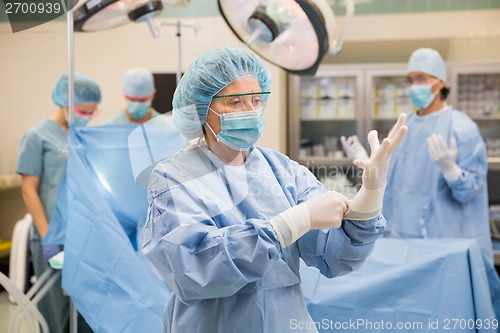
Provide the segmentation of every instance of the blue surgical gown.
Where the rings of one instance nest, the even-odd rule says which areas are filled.
[[[485,145],[477,125],[465,114],[447,106],[440,111],[424,116],[412,114],[407,119],[408,132],[404,140],[393,154],[391,162],[383,206],[383,213],[392,237],[401,238],[473,238],[477,240],[485,257],[492,264],[493,259],[488,217],[487,172],[488,168]],[[458,149],[457,163],[461,170],[460,176],[454,180],[447,182],[438,166],[429,158],[427,138],[434,133],[442,135],[447,144],[453,136],[456,140]]]
[[[188,332],[192,333],[263,332],[284,333],[293,330],[299,332],[317,332],[307,311],[300,285],[299,258],[303,259],[307,265],[316,267],[327,277],[343,275],[360,267],[373,248],[374,242],[384,230],[385,220],[381,215],[370,221],[343,221],[340,229],[311,230],[290,246],[282,249],[269,220],[285,210],[321,193],[327,191],[309,170],[276,151],[260,148],[248,150],[246,161],[243,166],[227,166],[203,145],[185,150],[157,165],[153,172],[148,191],[149,208],[142,250],[174,292],[164,309],[163,320],[163,332]]]

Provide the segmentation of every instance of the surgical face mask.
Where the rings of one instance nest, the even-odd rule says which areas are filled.
[[[432,93],[432,87],[437,81],[436,79],[433,83],[429,84],[416,84],[412,85],[409,89],[409,96],[412,103],[420,109],[426,109],[432,102],[435,98],[439,92],[439,89],[436,93]]]
[[[85,127],[87,125],[91,118],[87,118],[81,117],[75,114],[74,121],[75,126],[80,127]]]
[[[130,115],[135,119],[141,119],[145,117],[150,107],[151,103],[150,101],[142,102],[127,101],[127,108]]]
[[[261,107],[251,111],[245,111],[233,112],[221,114],[210,108],[209,109],[220,117],[221,131],[216,135],[207,122],[207,126],[214,135],[218,141],[224,144],[230,148],[237,151],[244,151],[253,146],[260,137],[263,131],[265,121],[263,117],[263,108]]]

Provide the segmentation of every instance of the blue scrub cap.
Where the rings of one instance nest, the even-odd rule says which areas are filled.
[[[101,92],[97,83],[89,77],[78,73],[74,73],[74,104],[97,103],[101,103]],[[66,107],[69,105],[68,88],[68,74],[64,73],[59,79],[52,91],[52,99],[55,104],[62,107]]]
[[[202,127],[206,120],[209,105],[213,97],[231,83],[241,78],[251,76],[255,77],[258,81],[262,91],[269,91],[271,80],[270,74],[259,57],[250,50],[243,48],[218,47],[210,50],[195,59],[183,76],[174,92],[173,101],[173,121],[179,132],[189,139],[203,137]]]
[[[438,78],[446,83],[446,66],[443,59],[437,50],[426,48],[420,48],[415,50],[410,57],[408,65],[407,72],[423,72]]]
[[[124,80],[124,85],[123,90],[126,95],[132,97],[144,97],[149,96],[155,91],[154,78],[152,72],[146,69],[142,68],[134,68],[129,70],[125,73]]]

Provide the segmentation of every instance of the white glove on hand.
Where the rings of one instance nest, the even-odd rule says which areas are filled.
[[[442,136],[438,134],[433,134],[427,139],[429,146],[429,153],[430,157],[440,168],[443,173],[444,178],[449,181],[457,179],[460,175],[461,171],[460,167],[456,164],[456,160],[458,151],[456,141],[453,136],[450,140],[450,148],[448,148]]]
[[[284,248],[294,242],[311,229],[340,228],[344,215],[348,209],[348,199],[340,193],[334,191],[330,191],[310,199],[279,214],[269,221],[275,230],[281,245]]]
[[[400,114],[396,123],[393,129],[380,145],[377,135],[377,131],[373,130],[369,132],[368,137],[371,153],[369,160],[356,159],[353,163],[358,167],[363,169],[362,182],[362,186],[360,190],[349,204],[349,211],[344,218],[355,220],[369,220],[379,215],[382,205],[391,154],[403,139],[407,131],[407,127],[404,125],[406,120],[406,114]]]
[[[348,210],[348,206],[349,200],[343,195],[334,191],[329,191],[308,200],[304,203],[307,207],[310,218],[310,229],[340,228],[344,215]]]
[[[353,160],[355,159],[368,160],[369,158],[368,154],[364,147],[363,147],[359,141],[358,137],[355,135],[346,139],[344,135],[341,138],[341,142],[344,150],[349,158]]]

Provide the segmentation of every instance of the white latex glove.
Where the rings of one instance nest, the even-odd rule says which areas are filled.
[[[304,203],[307,207],[310,218],[310,229],[340,228],[344,215],[348,210],[348,206],[349,200],[343,195],[334,191],[329,191],[308,200]]]
[[[442,136],[438,134],[433,134],[427,139],[429,146],[429,153],[430,157],[440,168],[443,173],[444,178],[451,181],[456,179],[460,176],[461,172],[460,167],[456,164],[456,160],[458,151],[456,141],[453,136],[450,140],[450,147],[447,146]]]
[[[353,163],[358,167],[363,169],[362,182],[362,186],[356,195],[349,204],[349,210],[344,218],[355,220],[368,220],[378,216],[382,207],[384,193],[391,154],[402,141],[408,129],[405,125],[406,118],[406,114],[400,114],[396,123],[393,129],[380,145],[377,135],[377,131],[373,130],[368,133],[368,140],[372,154],[368,160],[355,159]]]
[[[346,139],[345,135],[341,137],[341,142],[344,150],[349,158],[353,160],[355,159],[368,160],[369,158],[368,154],[364,147],[363,147],[359,141],[358,137],[355,135]]]
[[[310,199],[279,214],[269,221],[275,230],[279,240],[283,248],[291,244],[311,229],[340,228],[344,215],[348,210],[348,199],[340,193],[333,191],[329,191]]]

